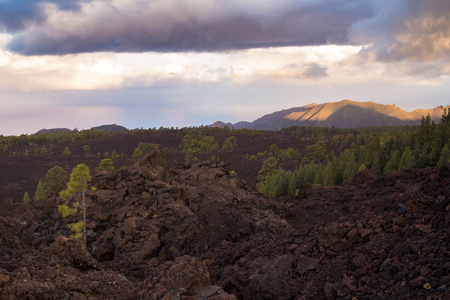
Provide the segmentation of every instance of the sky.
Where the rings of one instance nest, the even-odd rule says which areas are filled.
[[[267,113],[314,103],[336,102],[345,99],[391,104],[395,103],[404,110],[426,109],[449,104],[450,84],[450,0],[212,0],[0,0],[0,135],[32,134],[43,128],[70,128],[87,129],[93,126],[116,123],[129,128],[177,127],[207,125],[219,120],[227,122],[251,121]]]

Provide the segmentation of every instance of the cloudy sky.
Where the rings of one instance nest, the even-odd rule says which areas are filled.
[[[104,124],[118,123],[129,128],[183,126],[210,124],[218,120],[235,122],[243,120],[251,121],[266,113],[312,103],[334,102],[347,99],[397,105],[407,111],[450,104],[450,0],[150,0],[0,0],[0,135],[31,134],[42,128],[64,127],[81,129]]]

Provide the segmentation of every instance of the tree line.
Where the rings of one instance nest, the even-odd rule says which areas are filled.
[[[409,168],[440,167],[450,162],[450,112],[446,111],[438,124],[432,121],[430,116],[423,117],[419,126],[396,127],[392,128],[332,129],[320,129],[316,130],[318,141],[314,144],[306,147],[300,166],[293,170],[285,170],[279,165],[282,161],[281,156],[277,155],[272,151],[268,151],[268,156],[264,161],[258,175],[258,182],[257,187],[258,191],[271,198],[283,195],[293,194],[304,188],[307,183],[316,183],[328,185],[342,185],[351,180],[357,172],[365,168],[369,169],[378,176],[382,176],[393,170],[402,171]],[[326,145],[340,142],[351,143],[349,148],[342,151],[337,155],[333,152],[328,152]],[[293,127],[284,131],[297,134],[305,129]],[[328,137],[322,134],[329,131]],[[347,134],[342,135],[347,130]],[[340,138],[345,135],[345,139]]]

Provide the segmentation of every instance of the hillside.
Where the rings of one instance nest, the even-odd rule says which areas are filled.
[[[243,128],[263,130],[275,130],[292,126],[298,126],[337,127],[344,128],[367,127],[416,125],[420,123],[421,117],[429,114],[434,121],[439,121],[445,110],[445,106],[439,106],[433,109],[426,110],[420,109],[410,112],[405,111],[395,105],[385,105],[372,102],[357,102],[348,100],[344,100],[339,102],[319,104],[316,103],[300,107],[293,108],[272,113],[259,118],[252,122],[246,122],[244,121],[233,124],[233,127],[237,129]],[[216,122],[216,126],[221,123]]]
[[[42,129],[35,133],[36,135],[43,134],[59,132],[66,132],[71,130],[67,128],[52,128],[50,129]]]
[[[127,131],[127,128],[123,126],[114,124],[109,124],[111,125],[104,125],[93,127],[90,129],[106,131],[111,132],[123,132]]]

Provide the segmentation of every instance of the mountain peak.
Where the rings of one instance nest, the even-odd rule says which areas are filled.
[[[35,135],[50,133],[61,132],[71,131],[70,129],[66,128],[54,128],[46,129],[44,128],[40,130],[35,133]]]
[[[401,109],[395,103],[391,105],[386,105],[373,102],[359,102],[346,99],[338,102],[329,102],[321,104],[314,103],[299,107],[290,108],[265,115],[252,122],[240,122],[232,125],[237,129],[242,128],[266,130],[276,130],[291,126],[307,126],[330,127],[334,126],[343,128],[362,127],[393,126],[412,125],[420,124],[420,118],[429,114],[433,120],[439,121],[446,108],[442,105],[432,109],[419,109],[412,112],[408,112]]]

